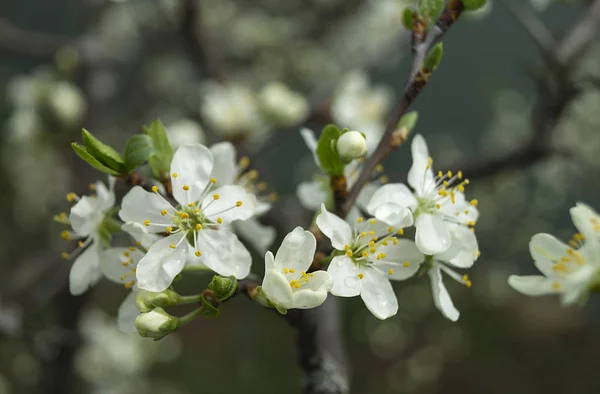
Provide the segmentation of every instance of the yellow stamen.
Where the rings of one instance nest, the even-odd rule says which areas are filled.
[[[174,172],[173,174],[172,172],[172,177],[175,178],[179,177],[178,176],[178,174]]]
[[[372,224],[376,224],[376,219],[372,218],[373,219],[369,219],[369,223]]]
[[[188,191],[190,187],[188,186],[190,185],[185,185],[181,188],[185,191]]]
[[[172,249],[176,249],[176,245],[175,244],[171,244],[168,246]]]
[[[241,207],[243,203],[242,201],[237,201],[236,203],[236,207]]]
[[[144,225],[148,227],[149,225],[150,227],[150,221],[148,220],[144,220]]]
[[[76,200],[78,198],[76,194],[72,192],[66,195],[66,200],[67,198],[68,202],[72,202]]]
[[[163,216],[167,215],[168,211],[164,209],[162,210],[161,211],[161,215]]]
[[[353,252],[350,250],[349,250],[345,252],[346,256],[351,257],[353,256]]]
[[[195,251],[195,256],[198,257],[199,257],[203,254],[198,250]]]
[[[65,230],[61,232],[61,238],[65,240],[71,240],[72,238],[70,232],[67,230]]]
[[[195,227],[195,230],[198,231],[202,229],[203,228],[202,224],[198,223]]]
[[[389,269],[388,272],[389,275],[391,275],[395,272],[394,271],[393,269]]]
[[[295,269],[291,268],[289,270],[290,273],[295,273]]]
[[[409,262],[406,261],[402,263],[403,267],[408,268],[410,266]]]
[[[289,273],[289,269],[284,267],[283,270],[284,274],[288,274]]]
[[[460,181],[463,177],[463,175],[462,171],[458,171],[457,176],[457,177]]]
[[[468,277],[469,276],[465,275],[462,278],[462,279],[464,282],[467,288],[470,288],[472,286],[472,282],[471,281]]]
[[[65,252],[62,252],[61,254],[62,258],[67,259],[69,259],[69,254]]]
[[[359,273],[358,276],[358,278],[362,280],[364,277],[365,276],[361,273]]]
[[[246,156],[242,157],[241,156],[239,164],[242,170],[244,170],[248,168],[250,164],[250,161],[248,157]]]
[[[364,218],[363,217],[359,217],[358,219],[357,217],[357,221],[358,223],[362,223],[364,220]]]
[[[151,187],[152,192],[157,193],[158,193],[158,187],[156,186],[152,186],[152,189]]]
[[[218,217],[220,218],[217,218],[217,222],[220,224],[224,223],[223,222],[222,218]]]
[[[165,230],[166,233],[168,234],[172,232],[173,228],[171,227],[167,227]]]
[[[215,184],[217,181],[215,178],[210,178],[210,183]]]

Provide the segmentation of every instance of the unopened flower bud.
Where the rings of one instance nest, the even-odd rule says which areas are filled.
[[[365,137],[357,131],[350,131],[341,135],[337,141],[337,150],[341,160],[344,162],[348,163],[353,160],[361,157],[367,154],[367,146]]]
[[[215,275],[210,283],[209,282],[208,288],[212,290],[215,294],[215,297],[218,302],[221,302],[229,298],[234,294],[237,287],[237,280],[234,276],[226,277]]]
[[[136,306],[138,310],[142,313],[148,312],[152,310],[156,307],[160,307],[173,306],[177,305],[180,297],[177,293],[168,289],[161,292],[152,292],[144,290],[139,291],[136,297]]]
[[[156,308],[148,312],[140,314],[136,319],[135,325],[139,335],[145,337],[152,338],[156,340],[160,339],[166,335],[178,329],[180,325],[179,319],[168,314],[161,308]]]

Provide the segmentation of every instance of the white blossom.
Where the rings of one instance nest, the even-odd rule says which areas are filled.
[[[402,229],[392,227],[375,219],[358,218],[352,226],[342,219],[326,210],[322,204],[321,211],[316,220],[317,226],[331,241],[333,248],[340,252],[331,260],[327,271],[333,279],[334,283],[331,293],[337,296],[346,297],[351,297],[360,295],[368,309],[379,319],[385,319],[396,314],[398,309],[398,303],[389,280],[404,280],[415,274],[424,259],[424,255],[418,250],[413,242],[405,239],[397,239],[394,235],[403,234]]]
[[[382,186],[372,197],[367,206],[367,210],[377,218],[393,225],[404,227],[415,224],[416,230],[415,240],[418,248],[426,255],[434,255],[446,252],[452,248],[457,254],[452,261],[461,266],[469,265],[477,258],[478,252],[477,242],[473,229],[479,214],[476,208],[477,200],[465,201],[464,186],[468,184],[468,180],[464,179],[461,170],[454,174],[450,171],[444,173],[440,170],[435,176],[431,167],[433,161],[430,156],[423,136],[416,135],[412,143],[413,164],[408,174],[408,183],[413,188],[412,192],[405,184],[390,184]]]
[[[181,119],[167,125],[166,129],[168,137],[172,147],[176,149],[180,146],[186,144],[204,144],[205,140],[205,135],[203,129],[198,123],[191,119]]]
[[[266,117],[276,123],[286,126],[290,126],[302,122],[307,116],[309,111],[309,107],[305,98],[301,95],[292,91],[285,85],[279,82],[272,82],[263,87],[258,96],[261,108]]]
[[[265,256],[265,275],[262,287],[268,299],[273,303],[286,309],[305,309],[317,307],[325,301],[327,294],[334,284],[328,272],[323,271],[307,272],[313,261],[316,248],[316,239],[310,231],[304,231],[301,227],[297,227],[285,237],[275,256],[269,250]]]
[[[537,234],[532,237],[529,247],[535,265],[542,275],[526,276],[511,275],[507,281],[514,289],[526,295],[533,296],[552,294],[560,294],[563,305],[569,305],[584,302],[592,288],[600,284],[600,217],[587,205],[579,203],[570,210],[573,222],[579,231],[567,245],[550,234]]]
[[[352,160],[360,158],[367,154],[367,146],[365,138],[362,134],[357,131],[348,131],[340,136],[337,142],[337,150],[340,157],[344,162],[349,162]]]
[[[103,251],[101,231],[107,212],[111,210],[115,204],[114,185],[115,179],[110,177],[108,189],[101,181],[90,186],[95,190],[95,195],[79,197],[73,193],[67,194],[67,199],[76,203],[71,209],[68,219],[73,231],[62,231],[62,237],[68,240],[77,239],[79,247],[70,255],[64,252],[63,256],[68,259],[73,255],[77,255],[71,268],[69,276],[69,284],[70,292],[74,295],[80,295],[84,293],[101,279],[100,263]]]
[[[227,185],[215,188],[217,180],[209,175],[213,172],[213,157],[209,149],[202,145],[181,145],[175,153],[171,164],[170,173],[173,197],[179,205],[174,206],[158,193],[158,188],[154,187],[151,193],[138,186],[134,187],[123,199],[119,215],[125,223],[136,223],[145,225],[149,233],[163,233],[167,236],[160,239],[151,246],[145,256],[140,260],[136,273],[138,287],[149,291],[160,292],[169,287],[173,279],[183,268],[190,255],[195,255],[199,262],[225,277],[232,275],[239,279],[248,275],[250,268],[251,258],[249,253],[233,233],[220,226],[238,220],[245,220],[255,215],[256,205],[256,198],[239,186]]]

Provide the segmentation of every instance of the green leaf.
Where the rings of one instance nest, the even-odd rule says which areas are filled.
[[[418,115],[417,111],[411,111],[403,116],[398,123],[397,128],[398,129],[405,127],[410,131],[414,128],[418,119]]]
[[[323,130],[318,142],[316,151],[321,167],[326,174],[330,176],[344,176],[344,166],[335,148],[337,140],[341,134],[340,130],[334,125],[328,125]]]
[[[443,44],[440,42],[430,50],[424,61],[423,67],[430,71],[434,71],[438,67],[441,62],[443,55]]]
[[[125,149],[125,167],[129,173],[130,172],[140,165],[148,161],[151,156],[155,153],[155,150],[152,138],[148,135],[140,134],[132,137],[128,140]]]
[[[477,10],[481,8],[486,4],[486,0],[462,0],[465,10],[469,11],[473,11]]]
[[[154,177],[159,178],[161,177],[162,173],[169,171],[171,161],[174,153],[168,138],[164,125],[158,120],[156,120],[149,126],[144,127],[144,131],[152,140],[155,152],[149,157],[148,161],[152,169]]]
[[[82,128],[82,134],[84,145],[88,153],[89,153],[100,162],[109,168],[121,174],[125,173],[125,168],[123,159],[117,151],[108,145],[103,143],[92,135],[88,130]]]
[[[427,15],[433,19],[437,18],[445,3],[444,0],[420,0],[419,5],[419,14],[423,15]]]
[[[408,30],[412,31],[412,27],[413,11],[412,9],[408,7],[404,9],[402,17],[402,22],[404,27]]]
[[[121,173],[110,168],[105,165],[99,161],[91,154],[87,151],[85,147],[74,142],[71,145],[76,154],[83,160],[89,164],[94,168],[102,172],[107,173],[111,175],[117,176],[121,175]]]

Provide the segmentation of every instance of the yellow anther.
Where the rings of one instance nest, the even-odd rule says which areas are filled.
[[[269,194],[269,197],[268,197],[270,201],[278,201],[279,197],[279,195],[275,192],[273,192]]]
[[[388,183],[389,179],[387,176],[384,175],[380,177],[379,180],[381,184],[385,184]]]
[[[398,244],[398,239],[397,238],[393,238],[393,244],[396,245]]]
[[[360,273],[358,274],[358,278],[362,280],[364,278],[364,274]]]
[[[377,164],[375,168],[375,171],[379,172],[383,172],[384,168],[382,164]]]
[[[347,250],[345,253],[347,257],[351,257],[353,256],[353,252],[351,250]]]
[[[386,240],[381,243],[385,246],[388,246],[388,241]]]
[[[257,184],[256,187],[259,191],[262,191],[266,190],[267,186],[267,184],[265,182],[261,182]]]
[[[134,286],[136,282],[135,280],[132,281],[125,284],[125,288],[129,289],[130,288]]]
[[[470,205],[472,206],[476,206],[478,205],[478,201],[477,199],[473,199],[472,201],[471,199]]]
[[[83,247],[85,243],[84,242],[80,240],[79,242],[78,240],[78,245],[79,247]]]
[[[241,169],[244,170],[248,168],[250,164],[250,159],[246,156],[244,156],[240,158],[240,160],[239,164]]]
[[[451,191],[450,194],[451,203],[454,204],[455,204],[455,195],[454,191]]]
[[[443,177],[443,173],[440,169],[440,171],[438,171],[438,177],[441,178]]]
[[[475,226],[475,222],[473,221],[468,221],[467,224],[469,226]]]
[[[173,174],[172,172],[172,177],[175,178],[179,177],[178,176],[178,175],[175,171]]]
[[[88,185],[88,186],[90,190],[95,191],[97,186],[95,186],[97,185],[92,183]]]
[[[369,223],[372,224],[376,224],[376,219],[372,218],[373,219],[369,219]]]
[[[477,253],[477,257],[480,257],[481,255],[481,253],[478,249]]]
[[[166,209],[162,209],[164,210],[160,210],[162,211],[160,212],[162,216],[163,216],[167,215],[168,211]]]
[[[457,187],[457,188],[460,192],[464,192],[465,190],[464,186],[462,184]]]
[[[362,231],[364,232],[361,232],[361,237],[364,238],[366,237],[366,232]]]
[[[175,244],[171,244],[168,246],[172,249],[176,249],[176,245]]]
[[[366,251],[364,251],[361,253],[362,257],[368,257],[368,252]]]
[[[375,254],[376,252],[376,248],[370,248],[369,252],[372,254]]]
[[[256,170],[252,170],[248,172],[248,177],[250,180],[254,180],[258,178],[258,171]]]
[[[195,206],[195,203],[190,203],[189,202],[188,207],[190,207],[190,208]]]
[[[554,291],[558,291],[562,288],[561,287],[560,283],[556,282],[553,282],[552,285],[552,290]]]
[[[563,263],[558,263],[554,265],[553,264],[552,269],[556,272],[560,272],[567,273],[568,269],[566,265]]]
[[[295,273],[296,272],[295,269],[291,268],[289,270],[290,273]]]
[[[237,201],[236,203],[236,207],[241,207],[243,203],[242,201]]]
[[[67,259],[69,259],[69,254],[65,252],[62,252],[61,254],[62,258]]]
[[[389,275],[391,275],[395,272],[394,271],[393,269],[389,269],[388,272]]]
[[[172,232],[173,228],[171,227],[167,227],[165,230],[166,233],[168,234]]]
[[[437,205],[435,205],[437,209],[440,209],[441,207],[442,206],[438,203],[435,204]]]
[[[302,276],[306,276],[306,271],[302,270],[301,273]]]
[[[134,259],[132,258],[130,258],[129,261],[130,264],[133,264],[134,263]]]
[[[220,199],[220,195],[218,193],[214,193],[216,194],[213,194],[213,200],[218,200]]]
[[[402,263],[403,267],[408,268],[410,265],[408,261],[406,261]]]
[[[68,202],[72,202],[78,199],[78,197],[75,193],[71,192],[66,195],[66,200],[67,198]]]
[[[376,232],[372,230],[367,233],[371,236],[374,236],[375,233]]]
[[[433,162],[433,161],[432,157],[428,157],[428,164],[432,164]]]
[[[445,197],[448,196],[448,192],[443,188],[438,191],[438,195],[441,196]]]
[[[190,217],[188,213],[182,213],[181,218],[184,219],[189,219]]]
[[[195,230],[198,231],[202,229],[203,228],[202,224],[198,223],[195,227]]]
[[[61,238],[65,240],[71,240],[72,238],[70,232],[67,230],[65,230],[61,232]]]
[[[387,232],[390,233],[394,231],[393,226],[392,228],[391,226],[387,228]]]
[[[61,220],[65,220],[69,217],[68,216],[65,212],[61,212],[58,216],[59,219]]]
[[[372,241],[371,240],[368,244],[369,247],[373,248],[375,245],[376,244]]]
[[[452,171],[447,171],[447,177],[450,178],[451,178],[453,174]]]
[[[152,186],[152,189],[151,187],[152,192],[157,193],[158,193],[158,187],[156,186]]]
[[[403,229],[399,228],[397,230],[397,234],[401,235],[405,234],[404,233]]]
[[[218,181],[213,177],[214,178],[210,178],[210,183],[214,184]]]
[[[574,234],[573,238],[578,241],[585,240],[585,235],[580,233],[575,233],[577,234]]]
[[[290,287],[295,288],[299,288],[300,286],[300,285],[297,280],[293,280],[289,282],[290,286]]]
[[[443,181],[443,186],[447,188],[449,186],[449,182],[447,181]]]
[[[474,233],[475,232],[475,228],[473,227],[472,226],[469,230]]]
[[[130,253],[127,251],[126,251],[122,254],[126,257],[130,257]]]
[[[289,269],[284,267],[283,270],[284,274],[288,274],[289,273]]]
[[[198,213],[199,215],[200,209],[201,208],[195,208],[193,211],[193,213],[197,215]]]
[[[217,222],[220,224],[224,223],[223,222],[222,218],[218,217],[220,218],[217,218]]]
[[[131,247],[130,245],[129,250],[133,252],[134,250],[135,252],[136,248],[132,246]]]
[[[466,185],[470,184],[470,180],[469,179],[465,179],[463,183]]]
[[[467,208],[465,211],[464,209],[464,214],[469,214],[469,210]]]
[[[468,288],[470,288],[472,286],[472,282],[471,281],[467,275],[464,275],[462,278],[463,281]]]
[[[571,240],[567,243],[570,243],[568,244],[574,248],[577,248],[579,244],[578,243],[578,242],[574,240]]]
[[[344,250],[346,251],[350,250],[350,246],[346,244],[345,246],[344,244]]]
[[[460,181],[463,177],[463,175],[462,171],[458,171],[457,173],[457,177]]]
[[[182,189],[185,191],[188,191],[190,189],[189,185],[183,185]]]
[[[129,264],[129,262],[127,261],[123,262],[122,263],[123,266],[128,266]]]
[[[196,250],[194,254],[195,254],[196,257],[199,257],[203,254],[198,250]]]
[[[364,220],[364,218],[363,217],[359,217],[358,219],[357,217],[357,221],[358,223],[362,223]]]
[[[150,227],[150,220],[144,220],[144,225],[148,227],[149,225]]]
[[[377,260],[380,260],[386,257],[387,256],[386,253],[380,253],[377,257],[376,256]]]

